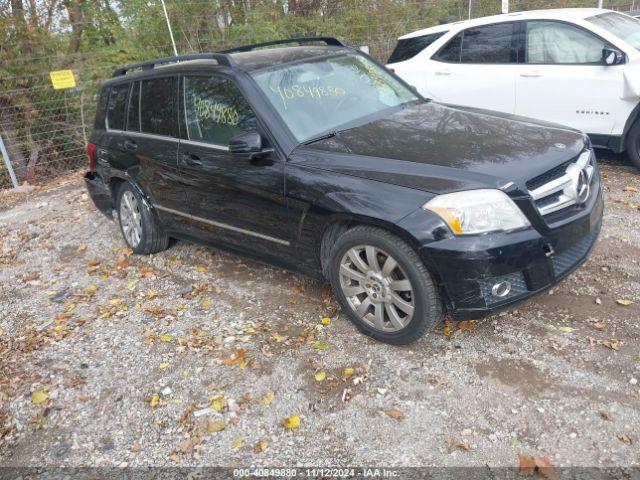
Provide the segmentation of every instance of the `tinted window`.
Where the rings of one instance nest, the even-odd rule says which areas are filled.
[[[125,115],[127,104],[127,97],[130,86],[129,83],[112,87],[110,92],[108,106],[107,120],[109,128],[115,130],[124,130]]]
[[[464,31],[462,42],[461,63],[488,63],[493,64],[516,63],[517,59],[516,49],[513,46],[513,34],[515,23],[504,23],[473,28]]]
[[[387,63],[394,63],[409,60],[443,36],[447,32],[440,32],[433,34],[399,40]]]
[[[128,110],[127,119],[127,130],[139,132],[140,130],[140,114],[139,116],[140,108],[139,100],[140,98],[140,82],[133,82],[131,91]]]
[[[176,116],[176,84],[174,78],[160,78],[158,79],[146,80],[142,81],[141,96],[141,131],[145,133],[167,136],[177,137]]]
[[[607,45],[604,41],[586,31],[568,24],[559,22],[536,21],[526,23],[526,38],[525,61],[530,64],[585,64],[602,62],[603,48]]]
[[[458,63],[460,60],[461,49],[462,39],[463,33],[459,33],[444,46],[434,57],[435,59],[446,62]]]
[[[229,80],[216,77],[185,77],[184,81],[187,131],[189,140],[198,141],[220,145],[228,145],[231,138],[237,135],[257,129],[255,115],[237,87]]]

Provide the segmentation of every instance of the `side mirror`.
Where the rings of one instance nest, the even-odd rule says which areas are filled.
[[[625,62],[625,57],[623,53],[619,50],[611,48],[604,48],[603,50],[602,61],[604,65],[608,66],[612,66],[621,64]]]
[[[229,145],[229,152],[234,157],[241,160],[251,160],[263,157],[273,152],[273,148],[264,148],[262,136],[257,132],[248,132],[236,136],[231,139]]]

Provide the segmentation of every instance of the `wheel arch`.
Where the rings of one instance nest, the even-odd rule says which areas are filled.
[[[638,103],[631,112],[628,117],[626,121],[619,143],[618,148],[613,148],[616,146],[612,146],[612,150],[613,150],[617,153],[621,153],[627,150],[627,145],[626,145],[629,132],[637,121],[640,120],[640,103]]]
[[[419,241],[408,232],[392,222],[377,218],[362,215],[350,214],[333,214],[328,217],[325,223],[317,245],[316,250],[322,269],[323,274],[326,276],[327,270],[327,263],[330,249],[337,237],[346,231],[357,226],[370,226],[379,228],[387,231],[397,236],[407,243],[419,254]]]

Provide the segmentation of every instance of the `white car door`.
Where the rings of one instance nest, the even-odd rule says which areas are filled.
[[[424,95],[441,102],[488,109],[511,113],[515,112],[515,86],[518,50],[517,45],[517,22],[506,22],[469,28],[458,33],[427,61]]]
[[[616,119],[623,118],[623,125],[629,113],[629,107],[621,99],[624,83],[624,65],[607,66],[602,63],[603,48],[610,45],[598,36],[580,27],[560,21],[538,20],[524,22],[524,61],[519,65],[516,83],[516,114],[571,126],[590,134],[611,135]]]

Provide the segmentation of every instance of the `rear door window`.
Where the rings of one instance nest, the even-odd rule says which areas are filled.
[[[176,96],[177,83],[175,78],[171,77],[146,80],[141,81],[140,105],[141,119],[140,117],[141,131],[145,133],[163,136],[178,137],[177,119]]]
[[[423,50],[431,45],[440,38],[447,32],[439,32],[432,34],[426,35],[399,40],[387,63],[395,63],[408,60],[414,57]]]
[[[107,124],[109,129],[114,130],[124,130],[125,126],[125,117],[127,105],[127,101],[130,85],[128,83],[111,87],[108,104],[107,113]]]
[[[463,35],[463,32],[460,32],[445,45],[434,57],[434,59],[445,62],[452,63],[460,63],[461,48]]]
[[[518,63],[517,54],[518,50],[517,39],[518,23],[510,22],[476,27],[465,30],[457,35],[451,40],[435,55],[434,59],[446,62],[455,63],[482,64],[503,64]]]
[[[193,76],[184,78],[184,95],[187,131],[187,135],[189,140],[223,146],[227,146],[234,136],[257,129],[256,116],[242,94],[231,80],[213,76]]]

